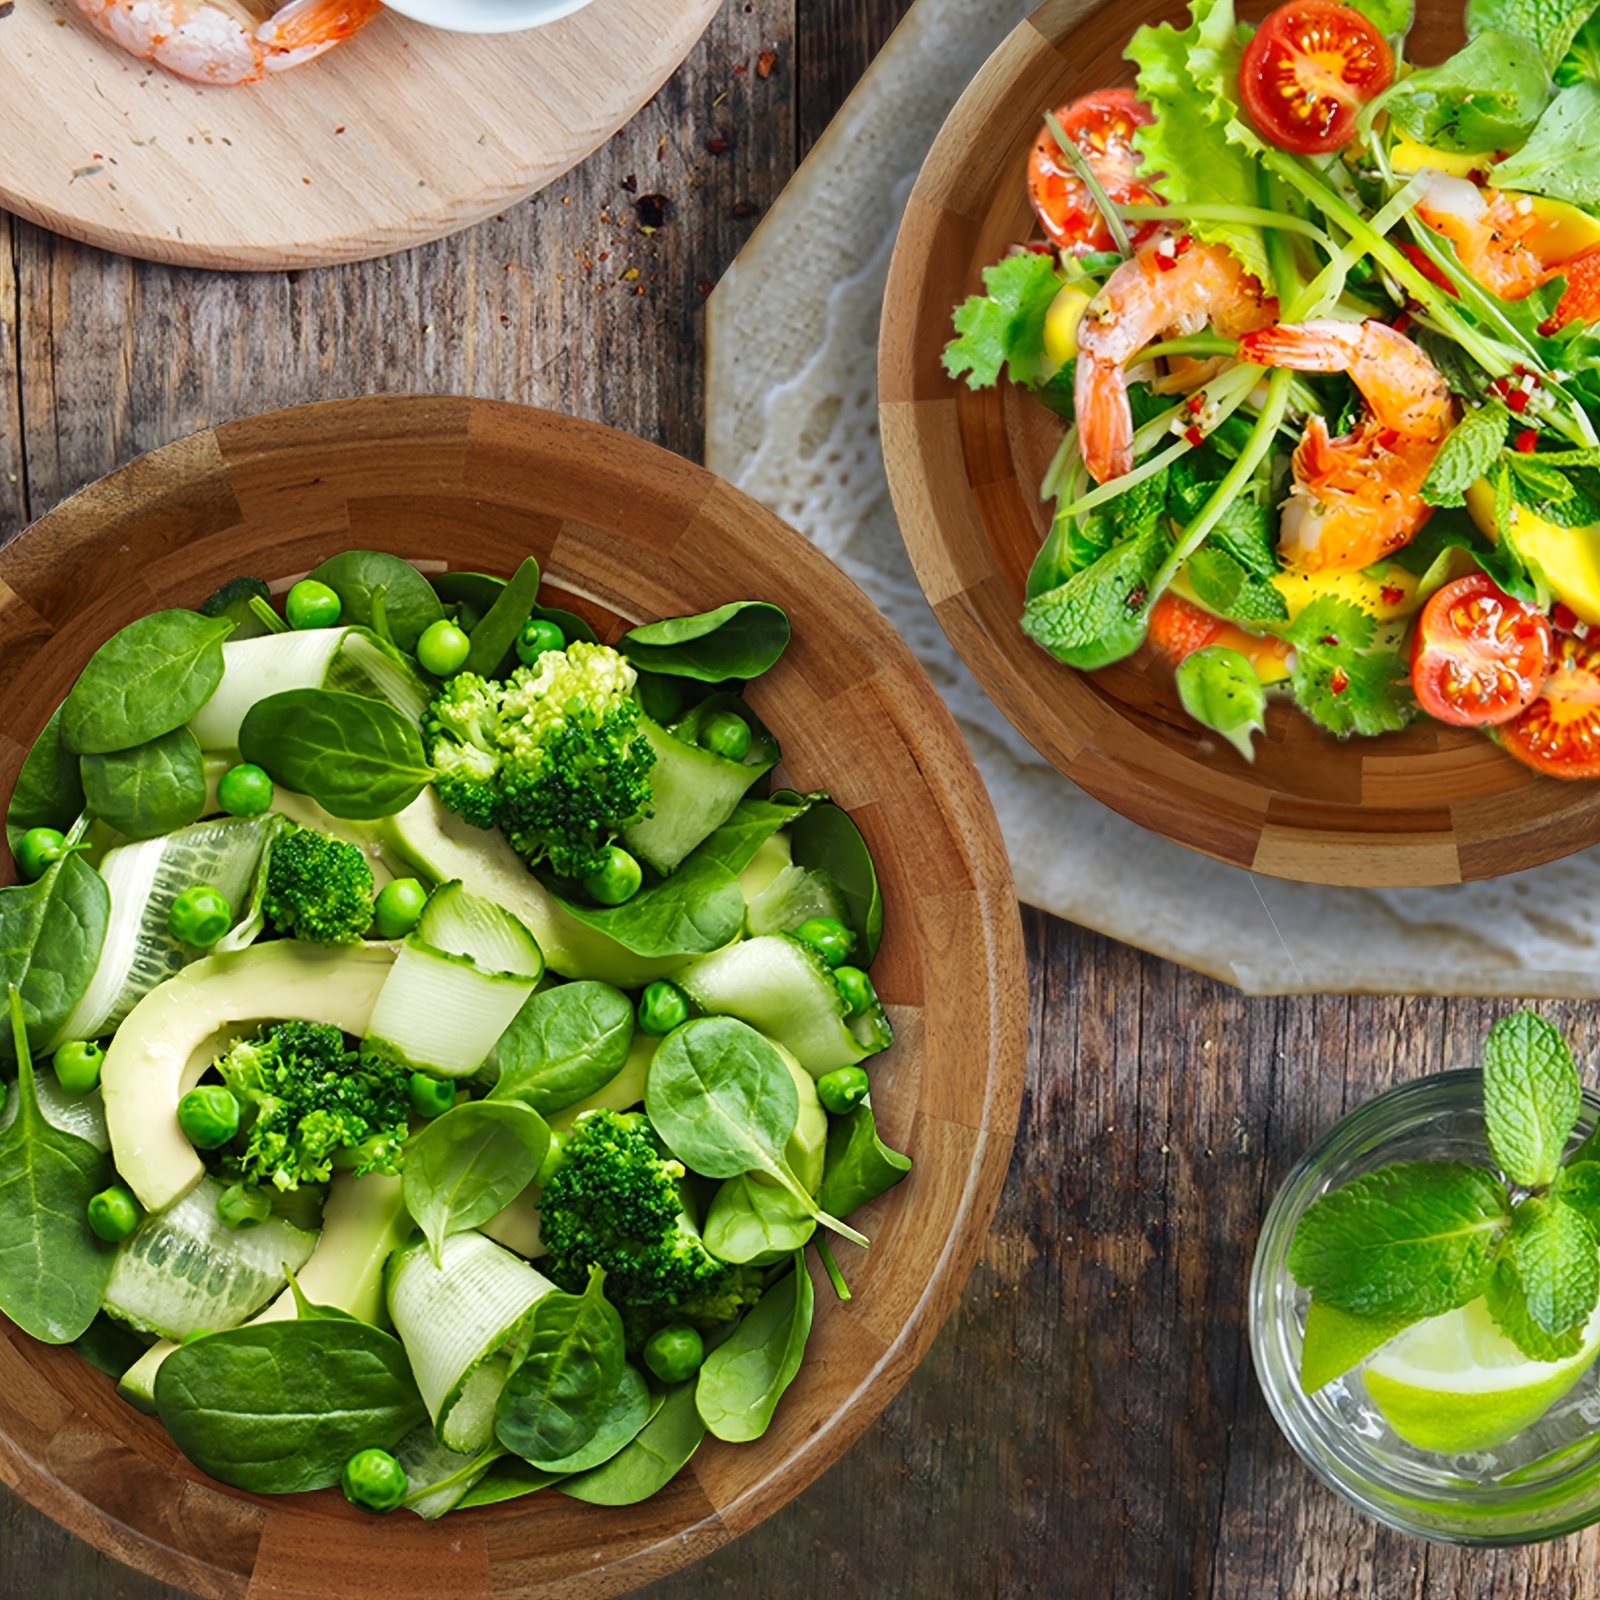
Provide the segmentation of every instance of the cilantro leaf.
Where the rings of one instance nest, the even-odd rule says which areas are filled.
[[[1516,1269],[1532,1322],[1545,1333],[1558,1336],[1572,1329],[1581,1329],[1600,1298],[1600,1246],[1586,1219],[1576,1210],[1533,1195],[1516,1206],[1506,1250]]]
[[[1486,404],[1466,412],[1459,423],[1446,437],[1421,488],[1422,500],[1433,506],[1459,506],[1464,504],[1464,490],[1490,470],[1504,445],[1512,414],[1499,400],[1492,400]]]
[[[1580,27],[1594,9],[1594,0],[1468,0],[1465,12],[1466,29],[1469,39],[1492,29],[1520,35],[1541,47],[1547,70],[1554,71],[1565,55]]]
[[[1405,661],[1389,648],[1375,647],[1375,625],[1371,616],[1352,603],[1327,595],[1308,604],[1283,635],[1295,647],[1290,682],[1297,703],[1309,716],[1340,738],[1354,733],[1369,735],[1404,728],[1413,713]]]
[[[1057,587],[1029,600],[1022,614],[1022,627],[1034,640],[1058,658],[1078,666],[1102,665],[1132,652],[1143,638],[1150,582],[1171,546],[1163,530],[1158,526],[1123,541]]]
[[[1300,1218],[1288,1252],[1288,1268],[1296,1280],[1332,1306],[1360,1314],[1431,1316],[1461,1306],[1485,1291],[1497,1251],[1510,1219],[1503,1185],[1488,1171],[1461,1163],[1401,1162],[1381,1167],[1319,1197]]]
[[[1558,1030],[1531,1011],[1523,1011],[1497,1021],[1486,1039],[1483,1058],[1485,1114],[1489,1145],[1502,1170],[1515,1183],[1531,1188],[1549,1184],[1555,1177],[1581,1105],[1581,1092],[1571,1052]]]
[[[1283,595],[1273,584],[1247,570],[1236,558],[1225,550],[1203,545],[1189,559],[1184,569],[1189,582],[1201,604],[1218,615],[1250,627],[1262,623],[1288,621],[1288,607]]]
[[[1046,364],[1043,333],[1046,314],[1062,283],[1051,255],[1024,251],[983,269],[985,295],[969,297],[952,315],[958,336],[945,347],[942,364],[953,379],[965,374],[968,387],[976,389],[994,385],[1004,364],[1014,382],[1033,384]]]
[[[1500,1331],[1513,1341],[1524,1355],[1533,1360],[1555,1361],[1575,1356],[1582,1347],[1583,1333],[1581,1326],[1554,1336],[1548,1333],[1533,1320],[1525,1293],[1514,1264],[1508,1257],[1503,1257],[1496,1265],[1485,1293],[1487,1308]]]

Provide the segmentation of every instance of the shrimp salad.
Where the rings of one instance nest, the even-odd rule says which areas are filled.
[[[1442,63],[1417,67],[1403,57],[1411,0],[1292,0],[1253,28],[1235,19],[1231,0],[1192,0],[1189,27],[1141,27],[1128,47],[1138,88],[1096,91],[1049,114],[1028,161],[1028,193],[1043,234],[984,271],[985,292],[957,308],[944,366],[975,389],[1009,378],[1062,417],[1067,429],[1041,486],[1055,516],[1027,580],[1022,629],[1060,661],[1091,671],[1146,651],[1171,662],[1184,710],[1251,758],[1269,693],[1285,695],[1336,737],[1394,732],[1420,716],[1484,731],[1531,768],[1563,778],[1600,777],[1600,13],[1593,0],[1559,0],[1535,10],[1514,0],[1468,0],[1466,45]]]

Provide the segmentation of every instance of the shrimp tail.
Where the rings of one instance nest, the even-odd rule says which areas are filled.
[[[315,46],[326,47],[348,38],[374,18],[382,9],[381,0],[292,0],[258,31],[258,37],[276,49],[295,50]]]
[[[1296,324],[1277,324],[1245,333],[1239,340],[1238,359],[1258,365],[1305,371],[1347,371],[1356,356],[1361,325],[1330,321]]]
[[[1085,466],[1096,483],[1104,483],[1131,470],[1133,451],[1133,427],[1131,410],[1121,369],[1115,362],[1080,357],[1075,374],[1075,409],[1080,422],[1080,438]]]

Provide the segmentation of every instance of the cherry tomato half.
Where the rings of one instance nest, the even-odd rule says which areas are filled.
[[[1480,573],[1457,579],[1432,594],[1420,613],[1412,646],[1412,684],[1420,705],[1432,718],[1457,726],[1490,726],[1512,721],[1537,699],[1550,671],[1554,646],[1550,621],[1538,610],[1505,594],[1491,579]]]
[[[1521,761],[1539,771],[1561,778],[1600,778],[1600,640],[1582,640],[1571,634],[1557,635],[1552,667],[1541,694],[1518,718],[1501,729],[1499,737],[1506,748]]]
[[[1144,158],[1131,144],[1135,130],[1154,121],[1153,113],[1127,88],[1097,91],[1058,109],[1055,115],[1068,139],[1081,151],[1110,199],[1120,204],[1158,204],[1160,199],[1135,174]],[[1030,156],[1028,171],[1029,197],[1047,236],[1057,247],[1080,253],[1115,249],[1114,241],[1085,184],[1068,163],[1048,125],[1042,129]],[[1156,225],[1146,222],[1131,232],[1135,242],[1148,235]]]
[[[1393,54],[1375,25],[1354,8],[1327,0],[1294,0],[1269,14],[1243,51],[1240,73],[1241,94],[1248,111],[1263,134],[1282,149],[1298,153],[1327,153],[1337,150],[1351,137],[1359,108],[1389,85],[1393,76]]]
[[[1176,668],[1194,651],[1214,645],[1233,649],[1246,656],[1265,683],[1287,678],[1287,646],[1278,638],[1251,634],[1168,590],[1158,597],[1151,607],[1147,618],[1149,643]]]

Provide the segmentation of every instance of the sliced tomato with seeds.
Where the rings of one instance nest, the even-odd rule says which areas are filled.
[[[1153,123],[1153,114],[1129,88],[1099,90],[1058,109],[1055,115],[1069,141],[1081,152],[1109,198],[1119,204],[1161,204],[1139,173],[1143,158],[1132,142],[1136,128]],[[1029,197],[1047,236],[1056,246],[1079,254],[1116,248],[1111,234],[1087,187],[1061,149],[1047,124],[1034,144],[1028,167]],[[1135,243],[1150,234],[1157,224],[1146,223],[1129,230]]]
[[[1555,777],[1576,779],[1600,777],[1600,640],[1592,642],[1566,634],[1557,635],[1555,656],[1542,692],[1516,720],[1502,727],[1498,736],[1505,748],[1530,767]]]
[[[1457,726],[1492,726],[1512,721],[1537,699],[1550,671],[1554,649],[1551,625],[1542,612],[1504,593],[1491,579],[1479,572],[1448,583],[1429,598],[1419,616],[1412,648],[1412,685],[1421,706],[1433,718]]]
[[[1359,109],[1391,83],[1394,69],[1392,52],[1376,26],[1359,11],[1331,0],[1294,0],[1269,14],[1243,50],[1240,73],[1241,97],[1263,135],[1282,149],[1304,154],[1333,152],[1345,144],[1353,134]]]

